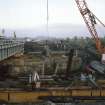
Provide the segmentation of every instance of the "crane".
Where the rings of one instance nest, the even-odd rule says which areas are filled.
[[[98,53],[102,54],[102,62],[105,62],[105,48],[102,44],[100,39],[96,30],[96,27],[95,27],[97,23],[96,20],[102,25],[105,27],[105,25],[92,13],[88,7],[88,6],[85,0],[75,0],[78,8],[83,18],[90,33],[92,37],[95,42]]]

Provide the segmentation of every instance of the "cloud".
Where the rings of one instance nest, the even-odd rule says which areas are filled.
[[[0,0],[0,27],[3,28],[9,28],[13,29],[18,28],[33,28],[37,27],[41,25],[46,25],[46,0]],[[77,25],[80,24],[84,24],[84,22],[80,14],[76,5],[75,0],[49,0],[49,24],[67,24],[65,23],[69,24],[73,24]],[[96,15],[98,17],[104,22],[105,22],[105,14],[102,15],[101,11],[105,10],[105,5],[104,7],[105,1],[105,0],[100,0],[102,1],[96,0],[87,0],[88,5],[89,7]]]

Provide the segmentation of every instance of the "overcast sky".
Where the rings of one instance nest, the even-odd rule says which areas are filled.
[[[32,28],[41,26],[46,24],[46,0],[0,0],[0,28],[12,28],[14,29],[19,28]],[[49,0],[49,15],[50,21],[49,19],[49,24],[72,24],[76,25],[80,24],[84,24],[84,23],[83,19],[82,19],[75,2],[75,0]],[[86,0],[90,9],[92,10],[97,17],[105,23],[105,0]]]

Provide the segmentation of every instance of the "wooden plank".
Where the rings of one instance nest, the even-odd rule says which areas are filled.
[[[94,90],[88,89],[69,89],[71,90],[58,89],[56,90],[55,88],[54,90],[40,91],[29,91],[31,92],[25,91],[16,91],[18,90],[14,91],[16,90],[12,91],[0,91],[0,101],[4,101],[10,103],[21,103],[32,102],[36,102],[40,101],[39,98],[39,97],[43,97],[56,96],[62,96],[60,97],[64,96],[62,97],[67,96],[72,96],[70,97],[74,96],[78,96],[76,97],[81,96],[83,97],[88,96],[86,97],[90,96],[88,97],[95,96],[99,96],[97,97],[101,96],[105,96],[105,89],[102,90],[98,89],[100,90],[92,89]]]
[[[1,92],[0,95],[0,101],[8,102],[8,93],[4,92]]]
[[[105,90],[101,90],[101,96],[105,96]]]
[[[10,93],[10,101],[8,102],[13,103],[18,103],[31,102],[37,102],[38,101],[39,93],[37,92],[19,92],[17,93]]]
[[[92,90],[92,96],[100,96],[101,94],[100,90]]]
[[[91,96],[91,90],[72,90],[72,96]]]

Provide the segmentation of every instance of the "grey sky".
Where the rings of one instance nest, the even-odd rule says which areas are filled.
[[[46,24],[46,0],[0,0],[0,28],[16,28],[14,29],[19,28],[32,28],[41,26]],[[72,24],[76,25],[80,24],[84,24],[83,20],[80,14],[76,5],[75,0],[49,0],[49,15],[50,17],[49,24]],[[96,16],[100,18],[100,20],[102,20],[105,24],[105,12],[104,14],[105,6],[105,0],[86,0],[90,9],[94,12]]]

